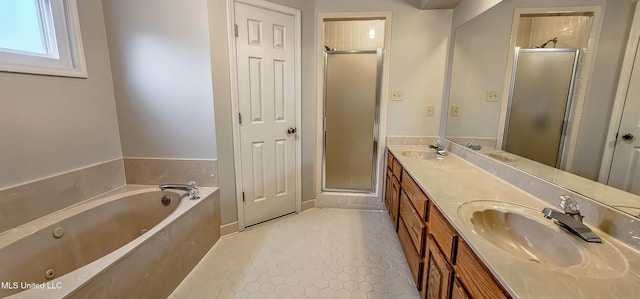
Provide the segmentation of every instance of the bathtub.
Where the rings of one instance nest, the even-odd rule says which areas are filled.
[[[0,297],[17,298],[158,298],[167,297],[219,238],[220,217],[219,208],[219,193],[217,188],[200,188],[201,199],[191,200],[180,191],[160,191],[158,187],[128,185],[97,198],[75,205],[0,234]]]

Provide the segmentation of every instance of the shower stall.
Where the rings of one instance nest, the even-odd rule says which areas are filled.
[[[560,167],[566,143],[567,128],[580,52],[579,49],[546,48],[524,49],[516,48],[507,115],[502,148],[509,152],[554,167]]]
[[[375,50],[341,51],[329,50],[324,52],[323,146],[322,161],[322,191],[337,192],[362,193],[370,194],[375,192],[376,181],[379,132],[379,127],[383,49]]]

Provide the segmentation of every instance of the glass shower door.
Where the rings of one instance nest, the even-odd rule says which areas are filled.
[[[511,153],[554,167],[559,167],[564,147],[564,142],[567,120],[569,115],[579,53],[579,49],[517,49],[515,60],[508,114],[503,144],[503,149]]]
[[[378,127],[380,88],[382,61],[382,49],[368,51],[329,51],[325,52],[324,133],[323,179],[323,191],[355,192],[370,193],[374,191],[378,145]]]

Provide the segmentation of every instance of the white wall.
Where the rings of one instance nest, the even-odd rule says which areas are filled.
[[[103,1],[105,20],[108,36],[123,155],[129,157],[217,159],[209,42],[207,0],[180,1],[158,0],[133,0],[129,1]]]
[[[437,135],[439,130],[440,116],[426,117],[427,105],[434,105],[436,111],[440,111],[443,94],[443,88],[452,14],[451,10],[435,10],[431,11],[419,10],[413,3],[397,0],[353,0],[349,1],[333,0],[316,1],[316,12],[331,12],[392,11],[392,32],[387,34],[391,34],[391,48],[386,50],[385,59],[390,59],[389,80],[389,90],[400,89],[404,91],[404,101],[389,101],[387,136],[414,136]]]
[[[0,189],[10,186],[121,157],[121,152],[108,51],[101,2],[100,0],[84,0],[78,2],[79,15],[89,77],[84,79],[9,73],[0,72],[0,136]]]
[[[457,28],[490,8],[505,0],[463,0],[454,9],[452,25],[454,29]]]

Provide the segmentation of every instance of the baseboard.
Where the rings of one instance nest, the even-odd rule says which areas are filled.
[[[304,201],[302,203],[301,210],[303,211],[317,207],[316,206],[316,200],[314,199],[306,201]]]
[[[238,221],[223,225],[220,226],[220,231],[221,237],[222,237],[233,234],[239,232],[238,225]]]

